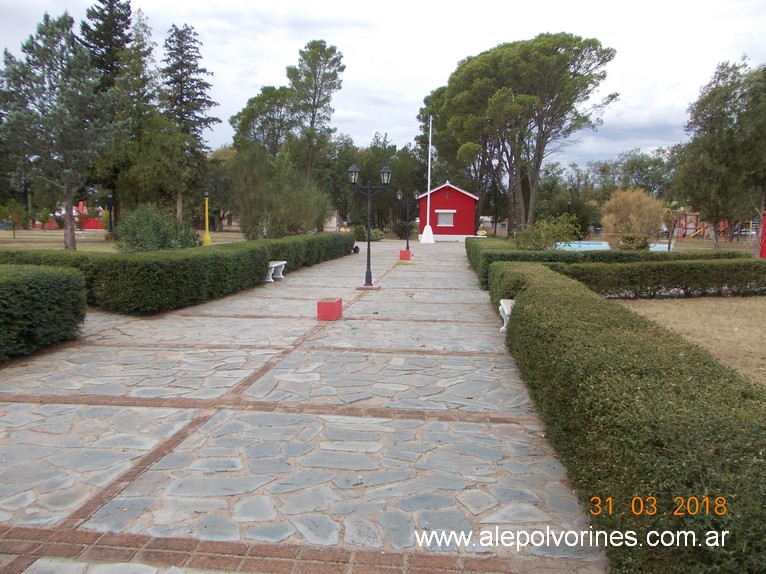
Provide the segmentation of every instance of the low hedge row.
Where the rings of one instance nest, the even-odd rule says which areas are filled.
[[[715,360],[708,352],[614,302],[602,298],[582,284],[541,265],[521,263],[494,263],[490,269],[490,292],[494,303],[503,297],[516,299],[507,334],[507,344],[546,424],[549,436],[565,463],[585,508],[594,509],[591,497],[598,496],[603,502],[601,514],[592,517],[594,530],[634,532],[638,544],[606,547],[615,572],[690,572],[695,571],[766,572],[766,391]],[[649,546],[645,536],[652,531],[694,531],[698,545]],[[724,545],[708,546],[704,538],[709,531],[728,531]]]
[[[174,310],[216,299],[254,286],[262,282],[266,274],[269,260],[287,260],[285,272],[351,253],[354,243],[353,235],[337,233],[321,233],[275,240],[249,241],[188,249],[131,254],[54,251],[12,251],[0,250],[0,263],[65,266],[79,269],[85,277],[88,304],[110,311],[132,315],[145,315]]]
[[[18,265],[5,265],[0,274],[0,362],[19,356],[28,354],[53,344],[76,338],[80,327],[85,318],[86,309],[85,280],[83,275],[76,270],[67,268]]]
[[[497,261],[536,262],[543,262],[571,264],[580,263],[624,263],[650,261],[702,260],[719,259],[752,259],[752,253],[744,251],[689,251],[667,252],[605,250],[601,251],[557,251],[551,250],[539,251],[515,249],[512,244],[506,241],[504,247],[497,241],[485,242],[486,240],[466,238],[466,250],[470,265],[477,274],[482,288],[487,289],[489,284],[488,278],[490,265]]]
[[[754,259],[720,259],[703,261],[696,260],[654,261],[633,263],[550,264],[549,268],[579,281],[603,296],[650,298],[665,294],[689,296],[733,294],[731,295],[766,295],[766,260]]]
[[[354,247],[355,241],[353,233],[323,233],[301,236],[296,236],[279,239],[270,239],[260,240],[267,246],[272,260],[282,260],[287,261],[285,272],[294,271],[302,267],[316,264],[325,261],[338,258],[349,254]]]

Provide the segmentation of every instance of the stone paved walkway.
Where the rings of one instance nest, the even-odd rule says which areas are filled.
[[[0,368],[0,572],[36,574],[184,574],[218,572],[386,574],[428,572],[603,573],[608,568],[602,550],[585,546],[528,545],[524,548],[457,544],[421,547],[415,536],[424,532],[480,533],[588,530],[588,522],[549,443],[527,391],[505,349],[500,320],[467,264],[463,244],[413,245],[413,260],[398,262],[399,241],[373,244],[373,277],[380,290],[357,290],[364,278],[365,252],[290,273],[284,280],[197,307],[144,319],[90,311],[80,340]],[[325,297],[343,297],[343,318],[334,322],[316,321],[316,301]]]

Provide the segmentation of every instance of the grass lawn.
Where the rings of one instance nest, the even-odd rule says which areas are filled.
[[[624,300],[618,301],[628,308],[660,324],[708,350],[721,361],[761,385],[766,386],[766,357],[763,352],[766,339],[766,297],[701,297],[686,299],[660,299]]]
[[[64,250],[64,230],[17,230],[15,239],[11,230],[0,230],[0,249],[47,249]],[[105,252],[116,251],[114,243],[105,240],[105,232],[101,230],[87,230],[83,232],[77,232],[76,241],[77,250],[86,251],[101,251]],[[240,232],[210,232],[212,243],[228,243],[245,240]]]

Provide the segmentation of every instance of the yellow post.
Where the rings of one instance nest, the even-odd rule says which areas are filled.
[[[204,246],[208,246],[212,243],[209,231],[208,203],[209,200],[207,191],[205,191],[204,204],[204,229],[205,229],[202,242]]]

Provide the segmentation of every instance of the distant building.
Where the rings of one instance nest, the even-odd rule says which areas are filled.
[[[430,202],[430,223],[435,241],[461,241],[468,237],[474,236],[476,232],[475,223],[475,211],[479,197],[451,184],[448,182],[419,196],[419,236],[422,234],[428,220],[428,210]]]

